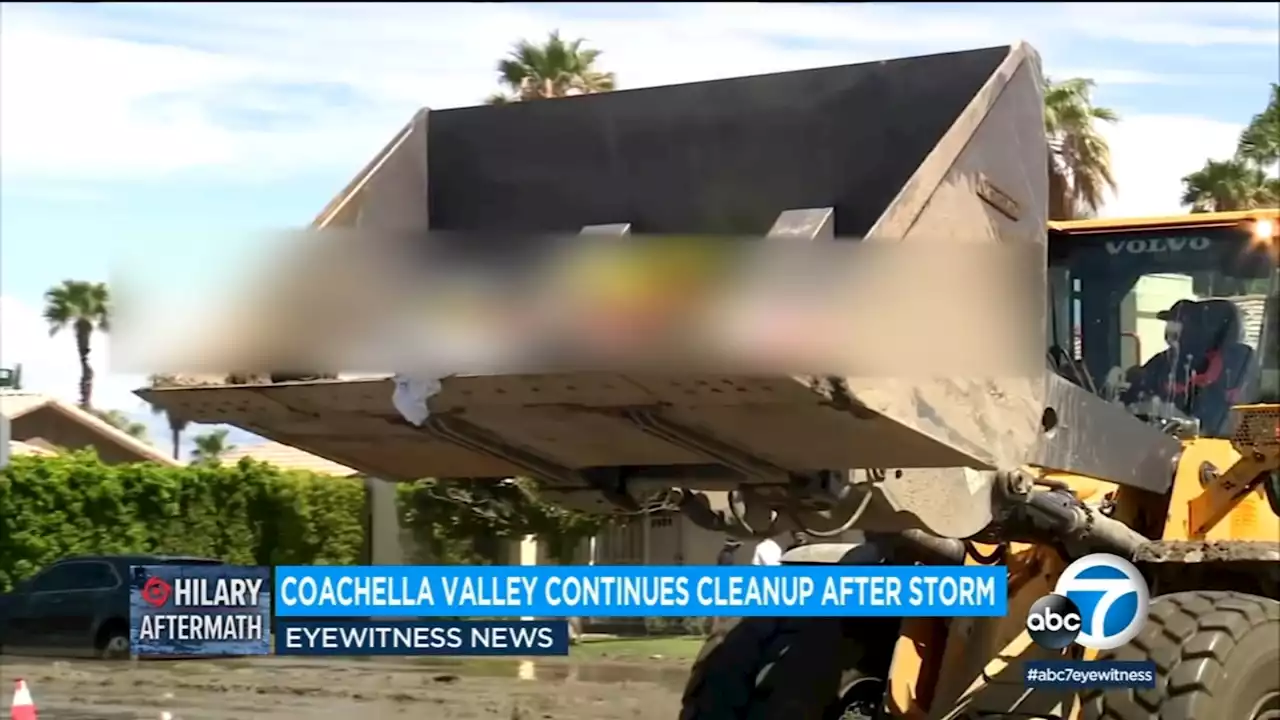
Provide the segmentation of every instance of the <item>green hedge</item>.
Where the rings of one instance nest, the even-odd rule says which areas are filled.
[[[14,457],[10,466],[0,472],[0,588],[9,588],[13,582],[66,555],[134,552],[206,556],[243,564],[354,564],[362,557],[364,490],[361,481],[279,470],[250,460],[228,467],[167,467],[148,463],[103,465],[91,451],[55,457]]]
[[[153,464],[107,465],[87,451],[55,457],[18,456],[0,474],[0,592],[59,558],[72,554],[139,553],[196,555],[245,564],[358,564],[365,556],[365,488],[360,480],[286,471],[246,459],[233,466],[167,467]],[[442,483],[426,480],[399,486],[400,519],[420,550],[411,561],[478,564],[495,561],[500,539],[536,534],[552,545],[553,553],[597,532],[600,520],[542,504],[526,483]]]

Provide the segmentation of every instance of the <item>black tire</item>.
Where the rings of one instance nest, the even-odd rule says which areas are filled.
[[[1274,720],[1280,717],[1280,602],[1238,592],[1198,591],[1161,596],[1152,602],[1146,626],[1129,645],[1100,654],[1099,660],[1154,661],[1158,669],[1155,689],[1093,691],[1083,694],[1084,717],[1089,720]]]
[[[129,625],[122,620],[109,620],[99,630],[95,639],[95,652],[100,659],[109,660],[128,659],[131,655],[130,645],[131,641]]]
[[[833,618],[737,618],[717,620],[696,661],[684,693],[680,720],[834,720],[841,717],[858,718],[858,714],[845,712],[853,704],[863,707],[878,706],[883,693],[890,652],[866,652],[872,649],[884,650],[885,633],[892,630],[896,636],[896,623],[878,617],[874,627],[861,620]],[[865,714],[867,720],[876,716]]]

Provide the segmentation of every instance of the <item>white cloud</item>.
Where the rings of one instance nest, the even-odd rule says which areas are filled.
[[[197,4],[149,5],[118,13],[82,11],[74,6],[6,5],[0,52],[0,172],[15,178],[148,179],[183,171],[220,172],[246,183],[323,169],[357,169],[421,104],[439,108],[473,104],[495,87],[493,65],[515,39],[555,28],[606,50],[607,66],[632,88],[1005,43],[1023,36],[1046,49],[1064,43],[1063,22],[1080,35],[1182,33],[1184,29],[1258,32],[1256,11],[1218,8],[1216,16],[1193,4],[1162,7],[1157,15],[1137,7],[1090,5],[1087,24],[1071,5],[1029,6],[1019,14],[891,4],[818,5],[718,4],[596,5],[362,4],[252,5],[228,14],[225,6]],[[1100,67],[1088,72],[1101,81],[1129,84],[1178,81],[1145,69]],[[343,97],[304,103],[290,89],[321,82]],[[286,125],[249,129],[235,114],[261,116],[265,113],[288,116]],[[1223,42],[1254,42],[1253,36],[1223,37]]]
[[[1118,40],[1147,44],[1178,45],[1199,48],[1212,45],[1242,45],[1272,48],[1276,45],[1280,22],[1274,2],[1171,3],[1156,8],[1146,3],[1068,3],[1057,4],[1060,14],[1059,31],[1106,40]]]
[[[1129,85],[1182,85],[1204,80],[1194,76],[1176,75],[1131,69],[1074,67],[1068,66],[1064,68],[1053,68],[1049,75],[1051,81],[1063,78],[1089,78],[1100,86]]]
[[[211,58],[197,52],[174,48],[157,49],[123,41],[63,33],[34,26],[21,26],[9,32],[7,26],[0,49],[0,74],[4,103],[0,136],[6,174],[34,172],[56,176],[106,172],[119,165],[149,172],[218,163],[229,151],[227,138],[189,108],[175,108],[151,115],[144,110],[148,99],[190,88],[198,92],[246,71],[230,58]]]
[[[1104,132],[1112,150],[1112,166],[1119,190],[1118,195],[1107,203],[1103,217],[1124,217],[1175,214],[1186,211],[1178,204],[1182,191],[1181,178],[1200,168],[1207,158],[1220,159],[1232,156],[1243,126],[1196,117],[1161,115],[1126,115],[1117,124],[1105,127]]]

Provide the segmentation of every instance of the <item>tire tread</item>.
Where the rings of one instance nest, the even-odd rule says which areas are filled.
[[[1151,604],[1147,624],[1139,635],[1125,647],[1100,653],[1098,660],[1153,661],[1157,667],[1156,687],[1152,689],[1126,690],[1092,690],[1082,693],[1082,703],[1088,720],[1172,720],[1176,718],[1209,718],[1214,699],[1213,688],[1231,652],[1244,637],[1257,628],[1270,623],[1280,624],[1280,601],[1229,591],[1194,591],[1159,597]]]

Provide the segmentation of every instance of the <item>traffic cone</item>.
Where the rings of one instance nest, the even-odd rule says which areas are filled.
[[[27,684],[24,679],[16,679],[15,684],[15,689],[11,705],[10,716],[11,720],[37,720],[37,711]]]

